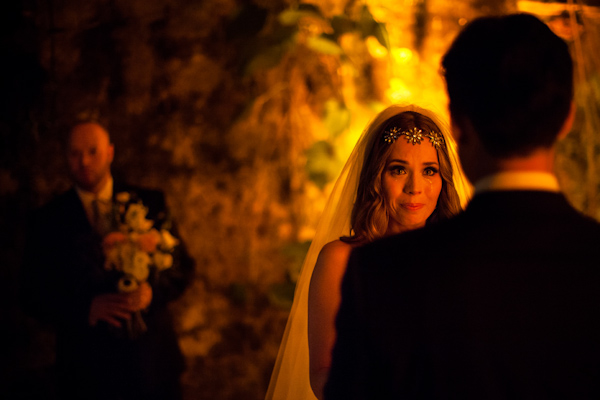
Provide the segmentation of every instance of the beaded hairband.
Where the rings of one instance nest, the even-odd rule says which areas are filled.
[[[436,148],[444,147],[445,143],[443,135],[440,133],[432,131],[424,134],[422,130],[415,127],[406,131],[400,131],[397,127],[393,127],[393,128],[386,130],[383,137],[385,142],[390,143],[394,143],[398,138],[402,136],[406,139],[408,143],[414,144],[421,144],[421,141],[425,138],[429,138],[432,145]]]

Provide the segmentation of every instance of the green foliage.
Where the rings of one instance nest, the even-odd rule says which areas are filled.
[[[343,51],[341,47],[335,42],[323,36],[317,36],[313,37],[308,37],[306,45],[311,49],[315,51],[323,54],[334,55],[342,55]]]
[[[388,34],[385,25],[376,21],[370,12],[369,8],[365,5],[361,10],[358,20],[354,20],[344,15],[335,16],[331,19],[330,23],[333,33],[322,35],[334,41],[338,41],[341,36],[347,33],[355,32],[359,33],[360,37],[364,40],[373,35],[379,42],[383,46],[390,51],[390,46]]]
[[[373,17],[368,7],[366,5],[362,7],[360,18],[358,22],[357,27],[361,34],[361,36],[364,40],[370,36],[374,36],[379,42],[383,46],[390,51],[390,46],[387,31],[384,24],[377,22]]]
[[[238,283],[234,282],[229,287],[227,293],[229,299],[235,304],[240,306],[246,304],[248,300],[248,290],[246,286],[242,283]]]
[[[301,267],[302,269],[302,264],[310,246],[311,241],[301,242],[291,243],[286,246],[282,249],[282,252],[286,257],[289,261],[288,268],[287,267],[288,277],[289,281],[295,283],[300,273]]]
[[[367,5],[363,6],[357,18],[353,19],[343,15],[335,16],[331,19],[325,18],[317,6],[309,4],[300,4],[299,6],[282,11],[278,16],[277,24],[272,32],[258,39],[254,37],[251,53],[244,69],[245,74],[252,74],[258,71],[275,67],[287,52],[292,51],[302,37],[302,42],[310,49],[317,53],[344,57],[344,51],[340,45],[339,38],[343,35],[350,32],[357,32],[363,40],[373,35],[385,47],[389,50],[389,39],[385,25],[375,21]],[[303,21],[316,26],[315,33],[305,38],[301,35]],[[261,15],[259,11],[253,9],[254,20],[261,21]]]
[[[330,134],[329,139],[316,142],[306,153],[307,159],[306,169],[309,179],[322,189],[330,182],[336,178],[342,165],[342,161],[338,157],[332,141],[349,127],[351,116],[350,111],[341,103],[336,100],[330,99],[325,104],[325,109],[323,118],[323,122]]]
[[[267,295],[270,303],[275,306],[286,310],[290,310],[293,303],[293,300],[295,288],[295,283],[291,282],[284,282],[286,283],[275,284],[271,285],[268,291]]]
[[[288,272],[288,278],[286,282],[271,285],[268,292],[268,297],[271,304],[280,308],[289,310],[292,306],[296,283],[301,270],[304,259],[311,243],[310,241],[289,244],[282,249],[283,253],[289,261],[287,270]]]
[[[310,5],[306,4],[302,4],[297,8],[285,10],[278,15],[278,21],[283,25],[288,25],[290,26],[298,24],[302,18],[310,17],[314,18],[323,19],[322,15],[320,11],[317,6]]]
[[[351,112],[341,103],[336,100],[330,99],[325,104],[325,111],[323,120],[325,125],[333,138],[337,137],[350,126]]]
[[[282,40],[282,42],[270,46],[266,46],[252,58],[244,68],[244,75],[251,75],[255,72],[272,68],[279,64],[284,55],[288,50],[290,44]]]
[[[307,152],[307,161],[306,168],[309,179],[315,183],[319,188],[323,189],[326,185],[336,177],[339,165],[339,160],[337,160],[334,148],[330,142],[322,140],[315,143],[313,145]]]

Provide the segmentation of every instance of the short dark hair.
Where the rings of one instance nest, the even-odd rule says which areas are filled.
[[[525,14],[514,14],[505,16],[483,17],[473,21],[459,34],[441,61],[447,85],[450,114],[460,128],[465,119],[469,121],[490,155],[502,158],[527,155],[536,148],[552,146],[569,114],[573,95],[573,66],[567,43],[553,33],[548,26],[533,15]]]

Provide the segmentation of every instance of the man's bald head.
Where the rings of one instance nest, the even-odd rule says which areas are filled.
[[[76,125],[71,129],[68,142],[67,157],[70,172],[74,180],[79,187],[87,191],[98,193],[105,185],[111,175],[110,168],[114,155],[114,148],[110,141],[109,133],[100,125],[94,122],[84,122]]]

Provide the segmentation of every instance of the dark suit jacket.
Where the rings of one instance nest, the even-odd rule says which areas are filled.
[[[560,194],[537,191],[478,193],[463,213],[455,218],[430,227],[377,241],[353,252],[342,285],[342,302],[336,323],[338,333],[329,380],[325,388],[325,399],[498,399],[549,398],[600,399],[600,225],[576,212]]]
[[[149,310],[141,312],[148,331],[136,340],[130,340],[123,329],[119,330],[101,321],[94,327],[89,327],[88,318],[92,299],[100,293],[116,292],[117,275],[105,270],[100,236],[92,229],[76,191],[72,188],[34,213],[31,220],[23,269],[23,306],[30,314],[52,324],[56,329],[56,346],[57,372],[60,378],[60,389],[71,395],[89,398],[160,398],[177,386],[184,364],[177,342],[167,304],[179,296],[192,279],[194,264],[182,242],[176,249],[174,266],[149,279],[154,293]],[[163,194],[157,191],[115,183],[113,194],[126,191],[138,197],[149,210],[147,218],[155,221],[155,226],[168,217]],[[174,225],[171,230],[177,236]]]

